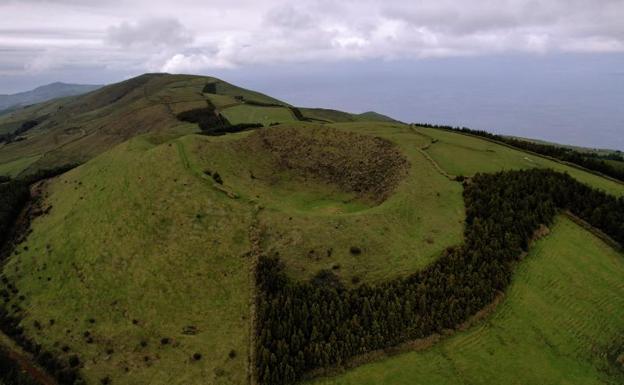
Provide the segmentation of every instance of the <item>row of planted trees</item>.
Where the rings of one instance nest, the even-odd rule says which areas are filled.
[[[352,289],[345,288],[329,272],[321,272],[322,279],[314,279],[308,282],[296,282],[286,277],[279,259],[264,257],[259,263],[257,277],[260,293],[258,301],[256,372],[261,384],[292,384],[316,369],[341,365],[355,356],[455,328],[492,301],[509,283],[516,262],[542,224],[549,225],[559,210],[569,210],[620,242],[624,242],[624,199],[611,196],[582,184],[567,175],[548,170],[534,169],[476,176],[465,185],[464,195],[466,210],[465,244],[449,249],[431,266],[408,277],[373,286],[365,284]]]

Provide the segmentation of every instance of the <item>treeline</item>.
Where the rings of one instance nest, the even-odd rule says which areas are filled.
[[[41,122],[37,120],[29,120],[22,123],[19,128],[11,132],[4,134],[0,135],[0,143],[4,142],[9,143],[20,140],[20,135],[24,133],[37,126]]]
[[[202,90],[202,93],[215,94],[216,94],[217,90],[216,88],[217,86],[216,82],[212,82],[210,83],[206,83]]]
[[[542,224],[551,224],[558,210],[569,210],[603,231],[619,242],[624,243],[624,199],[618,199],[584,185],[567,175],[548,170],[533,169],[485,175],[479,174],[463,185],[466,209],[465,244],[450,248],[431,266],[406,278],[397,279],[375,286],[364,285],[348,290],[331,271],[323,271],[309,282],[294,282],[286,276],[278,258],[261,257],[257,272],[259,295],[257,303],[256,373],[261,384],[291,384],[303,378],[306,373],[316,369],[343,365],[349,358],[375,350],[388,348],[410,340],[421,338],[455,328],[488,304],[510,283],[514,266]]]
[[[594,152],[581,152],[570,148],[547,144],[532,142],[515,138],[494,134],[481,130],[475,130],[464,127],[454,127],[442,125],[422,124],[415,124],[419,126],[461,132],[483,137],[501,142],[514,147],[547,156],[578,165],[585,168],[619,180],[624,182],[624,168],[618,168],[604,161],[611,160],[624,161],[624,157],[620,154],[615,153],[604,155]]]
[[[33,355],[35,361],[49,373],[55,377],[60,384],[66,385],[82,384],[83,382],[78,372],[79,360],[75,355],[66,360],[55,356],[40,345],[24,334],[20,315],[23,311],[15,299],[20,297],[20,291],[3,273],[0,277],[0,330],[26,351]],[[31,184],[62,174],[77,165],[67,165],[58,168],[43,170],[31,175],[16,179],[11,179],[4,183],[0,184],[0,253],[0,267],[13,250],[14,246],[12,237],[20,235],[14,233],[17,218],[31,199],[30,188]],[[0,379],[13,383],[12,371],[9,371],[11,363],[7,361],[9,357],[3,356],[0,360]],[[26,230],[27,226],[21,226],[20,229]],[[7,368],[5,373],[2,368]],[[23,218],[27,221],[31,218]]]
[[[5,242],[11,231],[10,231],[17,217],[30,197],[28,184],[20,180],[9,180],[0,184],[0,245],[4,245]]]
[[[10,359],[8,353],[0,349],[0,384],[15,385],[40,385],[27,375],[23,373],[20,367],[17,363]]]

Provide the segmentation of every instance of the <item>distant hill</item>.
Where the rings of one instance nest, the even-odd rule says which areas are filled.
[[[247,90],[213,77],[186,75],[156,74],[143,75],[118,83],[102,87],[88,94],[59,98],[17,109],[0,115],[0,174],[16,175],[23,172],[28,173],[69,163],[84,162],[118,144],[140,134],[155,133],[167,138],[199,131],[199,125],[182,121],[178,118],[179,114],[197,111],[204,115],[209,107],[215,109],[207,115],[218,116],[219,124],[234,125],[260,125],[267,126],[282,123],[323,123],[376,121],[381,122],[395,122],[391,118],[371,112],[358,115],[333,110],[298,108],[285,102],[251,90]],[[36,91],[41,95],[46,93],[46,86]],[[47,86],[59,90],[58,86]]]
[[[72,84],[58,82],[38,87],[32,90],[9,95],[0,95],[0,111],[9,109],[13,109],[33,104],[44,102],[52,99],[83,94],[97,89],[103,87],[100,85],[94,85]]]

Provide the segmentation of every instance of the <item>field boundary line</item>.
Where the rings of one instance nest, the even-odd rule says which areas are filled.
[[[414,134],[422,136],[431,141],[422,147],[418,147],[417,149],[433,166],[440,174],[447,178],[451,181],[457,181],[457,177],[445,171],[426,151],[433,144],[435,139],[423,133],[416,131],[414,124],[409,126]]]
[[[601,173],[597,171],[591,170],[577,164],[565,161],[552,157],[516,147],[503,142],[488,138],[468,133],[437,128],[431,128],[431,129],[454,133],[482,140],[496,144],[518,151],[522,152],[545,159],[556,162],[560,164],[568,166],[603,178],[621,185],[624,185],[624,182]]]

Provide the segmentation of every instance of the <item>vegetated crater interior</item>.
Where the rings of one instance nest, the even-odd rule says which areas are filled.
[[[271,127],[258,130],[235,143],[236,151],[249,154],[248,164],[250,177],[256,185],[264,185],[268,194],[259,194],[260,201],[271,207],[332,214],[358,211],[379,205],[389,197],[407,173],[409,162],[394,143],[382,138],[322,127],[308,128],[304,129],[287,127]]]

